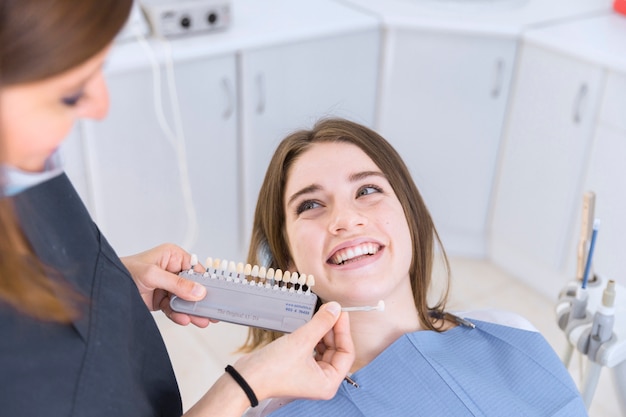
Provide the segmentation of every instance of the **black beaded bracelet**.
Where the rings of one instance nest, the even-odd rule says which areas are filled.
[[[225,371],[233,377],[233,378],[243,390],[247,396],[251,404],[251,407],[255,407],[259,404],[258,400],[252,389],[245,380],[231,365],[226,365]]]

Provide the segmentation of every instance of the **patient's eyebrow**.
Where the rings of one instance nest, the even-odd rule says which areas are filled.
[[[358,172],[350,175],[349,177],[349,181],[352,182],[356,182],[369,177],[371,176],[375,176],[380,177],[384,179],[386,179],[386,177],[382,172],[378,171],[365,171],[361,172]]]
[[[321,190],[322,188],[320,185],[316,184],[312,184],[298,191],[291,196],[288,200],[287,204],[289,205],[301,195],[310,193]]]

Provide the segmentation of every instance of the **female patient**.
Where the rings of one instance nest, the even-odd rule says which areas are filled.
[[[586,412],[575,385],[550,346],[525,320],[510,313],[487,314],[479,311],[458,317],[445,311],[446,293],[433,305],[429,305],[428,295],[436,246],[441,244],[430,215],[403,161],[386,140],[367,128],[345,120],[331,119],[319,122],[312,130],[295,132],[281,142],[271,161],[260,192],[264,197],[256,207],[249,261],[285,270],[301,271],[315,275],[315,291],[322,301],[336,300],[343,306],[374,306],[384,299],[385,311],[350,312],[350,327],[356,350],[356,359],[350,373],[333,399],[325,401],[273,398],[248,411],[249,415],[305,416],[322,415],[362,416],[405,415],[482,416],[584,416]],[[278,334],[253,329],[243,350],[253,350],[273,340]],[[447,265],[445,253],[441,247],[443,262]]]

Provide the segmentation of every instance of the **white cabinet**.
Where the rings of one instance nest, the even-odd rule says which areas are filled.
[[[491,229],[491,257],[495,263],[511,271],[532,286],[549,296],[557,295],[565,281],[554,277],[565,272],[568,250],[579,235],[584,172],[589,152],[604,75],[601,68],[528,42],[522,46],[505,134],[500,169],[497,175],[497,189]]]
[[[64,151],[68,156],[85,154],[85,164],[74,164],[69,168],[99,226],[120,254],[134,253],[167,241],[174,242],[199,255],[231,259],[245,259],[251,220],[261,181],[276,143],[289,132],[299,128],[309,128],[318,118],[333,115],[349,118],[373,127],[377,93],[380,35],[378,20],[331,0],[295,2],[274,0],[269,4],[246,0],[239,0],[233,3],[235,16],[232,27],[223,32],[162,42],[150,41],[160,68],[159,79],[155,81],[152,61],[138,43],[131,41],[115,44],[106,69],[111,98],[110,114],[101,122],[85,122],[70,138]],[[172,62],[174,79],[168,78],[167,67]]]
[[[389,28],[387,35],[385,63],[381,93],[379,130],[399,151],[409,167],[431,213],[448,252],[457,255],[485,256],[486,225],[499,144],[515,57],[517,40],[506,37],[490,37],[443,31]]]
[[[243,158],[242,162],[245,215],[245,241],[247,243],[259,190],[272,154],[281,139],[296,129],[309,128],[321,117],[330,116],[345,117],[372,127],[374,120],[376,102],[380,36],[378,28],[372,25],[371,29],[355,31],[338,35],[318,37],[295,43],[285,43],[240,51],[241,95],[241,133]]]
[[[626,109],[626,71],[621,73],[608,72],[604,96],[592,147],[584,188],[596,192],[595,215],[601,222],[594,254],[594,270],[608,279],[612,279],[626,287],[626,258],[623,253],[626,246],[626,167],[624,160],[626,153],[626,117],[624,117]],[[575,263],[574,251],[570,251],[568,266]]]
[[[104,121],[86,123],[85,145],[88,150],[96,220],[113,246],[121,254],[135,253],[164,242],[174,242],[199,255],[221,257],[241,255],[238,208],[238,184],[235,55],[212,56],[202,51],[184,58],[176,57],[185,42],[172,43],[175,78],[169,79],[165,70],[168,55],[156,48],[158,61],[161,66],[161,83],[154,85],[154,74],[146,54],[136,45],[121,46],[113,52],[106,72],[111,101],[110,113]],[[175,118],[180,114],[180,124]],[[160,120],[169,126],[169,131]]]

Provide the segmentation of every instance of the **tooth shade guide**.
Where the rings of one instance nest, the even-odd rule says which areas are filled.
[[[221,274],[224,278],[226,276],[228,267],[228,260],[225,260],[225,259],[221,261],[220,268],[220,276]]]
[[[231,261],[228,264],[228,278],[229,280],[233,280],[236,279],[236,266],[235,262]]]
[[[266,287],[268,287],[273,286],[274,282],[274,270],[273,268],[269,268],[267,271],[266,276]]]
[[[246,264],[244,268],[244,270],[243,275],[244,273],[243,281],[246,282],[248,281],[250,276],[252,267],[250,264]]]
[[[281,290],[286,291],[291,278],[291,272],[289,271],[284,271],[283,274],[282,282],[283,284],[281,288]]]
[[[204,276],[206,277],[211,275],[210,269],[213,262],[212,258],[211,257],[207,257],[205,264],[205,271]]]
[[[300,292],[304,291],[304,288],[303,288],[306,282],[307,278],[306,279],[306,274],[300,274],[297,281],[297,291]]]
[[[204,277],[247,284],[254,286],[277,289],[287,292],[298,293],[310,293],[314,283],[314,276],[306,274],[278,269],[262,267],[255,265],[240,263],[236,263],[225,259],[206,257],[206,271],[202,273]],[[192,255],[192,261],[196,262],[197,256]],[[189,274],[194,273],[193,269],[189,269]]]
[[[212,272],[212,277],[215,278],[217,277],[221,261],[219,258],[215,258],[213,262],[212,269],[211,274]]]
[[[258,285],[260,286],[264,286],[265,281],[267,272],[265,267],[260,267],[258,277],[259,275],[259,280]]]
[[[289,291],[294,292],[295,292],[298,281],[299,276],[297,272],[292,272],[291,275],[289,287]]]
[[[244,271],[244,267],[243,263],[239,262],[236,267],[236,276],[235,280],[236,282],[240,282],[245,280]]]
[[[315,285],[315,280],[313,275],[309,274],[306,279],[306,292],[310,292],[312,287]]]
[[[195,302],[191,302],[172,295],[170,305],[174,311],[206,317],[213,319],[289,333],[297,329],[304,322],[310,320],[315,311],[319,298],[312,292],[301,292],[294,289],[294,281],[296,287],[301,286],[300,282],[306,275],[290,271],[286,274],[283,270],[266,269],[263,274],[260,266],[258,270],[258,277],[260,282],[265,275],[265,284],[249,285],[247,280],[236,282],[227,270],[233,267],[228,261],[226,274],[219,266],[224,263],[220,260],[217,264],[215,279],[207,279],[204,271],[196,271],[184,270],[179,275],[196,282],[203,284],[207,289],[207,297]],[[280,282],[281,286],[276,285],[272,288],[269,281]],[[235,270],[240,273],[242,266],[237,266]],[[242,316],[231,312],[246,312]],[[228,311],[224,310],[224,305],[228,306]],[[289,306],[298,305],[297,309]],[[276,317],[284,317],[278,321]]]
[[[276,269],[274,277],[275,277],[274,283],[275,282],[273,289],[274,288],[278,288],[281,286],[282,276],[283,278],[283,273],[281,269]]]
[[[256,284],[258,280],[257,280],[259,272],[259,267],[258,265],[254,265],[251,270],[250,277],[250,284]]]

